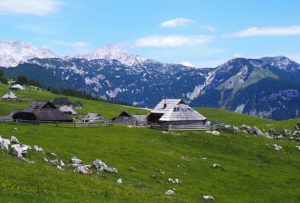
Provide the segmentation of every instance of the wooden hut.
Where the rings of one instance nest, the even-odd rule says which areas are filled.
[[[74,107],[72,108],[80,109],[84,108],[83,107],[82,103],[79,101],[75,101],[77,102],[74,102],[72,106]]]
[[[73,104],[72,100],[71,102],[67,97],[56,97],[52,102],[53,105],[56,106],[65,106],[63,105],[68,106],[72,106]]]
[[[17,96],[12,92],[10,92],[8,93],[3,96],[2,95],[2,100],[16,100],[17,98]]]
[[[106,121],[107,120],[100,115],[101,114],[93,113],[89,113],[84,117],[83,122],[86,123],[105,123]]]
[[[21,111],[17,112],[11,117],[16,120],[30,121],[45,122],[73,122],[72,118],[66,114],[60,111],[52,104],[48,101],[33,101],[30,105]]]
[[[19,84],[16,84],[10,87],[11,90],[25,90],[25,86],[24,88],[23,86]]]
[[[207,119],[202,115],[196,111],[186,104],[183,100],[179,99],[163,99],[150,113],[147,118],[148,123],[153,124],[162,128],[167,129],[206,129],[207,125]]]
[[[127,113],[129,112],[123,111],[119,116],[112,119],[113,123],[115,124],[119,124],[136,125],[146,125],[147,123],[147,115],[134,115]]]

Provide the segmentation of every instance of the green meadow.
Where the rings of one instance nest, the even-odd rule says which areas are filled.
[[[300,153],[295,147],[300,143],[284,140],[273,140],[246,134],[233,134],[221,132],[219,136],[208,134],[204,131],[183,131],[167,132],[146,128],[131,128],[123,125],[94,128],[75,128],[71,125],[62,125],[57,127],[53,125],[20,125],[8,123],[0,123],[0,136],[7,138],[15,135],[20,142],[31,146],[37,145],[43,148],[46,154],[39,153],[29,150],[28,159],[37,162],[33,164],[28,163],[11,156],[10,153],[0,152],[0,202],[206,202],[202,199],[202,195],[211,195],[215,198],[214,202],[300,202],[300,197]],[[224,110],[208,108],[196,108],[208,119],[238,126],[242,124],[255,125],[262,129],[275,128],[279,130],[288,129],[294,129],[297,119],[286,121],[277,121],[245,115]],[[91,164],[96,159],[100,159],[110,166],[118,169],[119,174],[99,173],[93,169],[92,175],[82,175],[75,173],[73,168],[69,166],[62,171],[43,161],[43,158],[55,159],[46,153],[55,152],[65,163],[70,163],[70,158],[76,156],[86,164]],[[86,108],[79,111],[82,115],[88,112],[97,112],[107,118],[116,117],[123,109],[132,113],[147,114],[147,110],[113,104],[68,97],[73,101],[81,101]],[[0,101],[0,115],[7,115],[12,109],[22,108],[29,104],[31,100],[38,99],[52,100],[57,96],[48,92],[30,91],[16,92],[24,101]],[[179,184],[168,184],[168,178],[178,178],[183,182]],[[168,189],[174,189],[176,194],[171,197],[164,194]],[[284,151],[275,151],[272,144],[282,145]],[[0,96],[7,92],[7,86],[1,86]],[[222,167],[215,169],[211,168],[212,163],[218,163]],[[116,184],[117,178],[122,178],[123,184]]]

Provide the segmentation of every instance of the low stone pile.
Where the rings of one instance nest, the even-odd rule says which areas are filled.
[[[112,168],[108,167],[105,163],[98,159],[96,159],[93,163],[93,167],[102,172],[114,173],[118,173],[118,170],[116,168]]]
[[[269,139],[273,139],[273,137],[268,134],[270,133],[265,132],[265,133],[263,132],[258,128],[254,126],[255,127],[251,127],[247,125],[243,124],[240,128],[241,132],[254,135],[264,137]]]
[[[168,182],[171,184],[178,184],[182,182],[177,178],[173,178],[175,179],[171,178],[168,178]]]

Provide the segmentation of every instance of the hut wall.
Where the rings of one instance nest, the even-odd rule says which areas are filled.
[[[137,125],[138,123],[136,119],[135,118],[122,116],[123,117],[118,117],[113,120],[113,123],[116,124],[122,124],[133,125]]]
[[[202,120],[204,121],[176,121],[164,122],[161,124],[162,128],[171,129],[199,129],[206,128],[206,120]]]

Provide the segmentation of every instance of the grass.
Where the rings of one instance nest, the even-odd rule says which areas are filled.
[[[41,154],[30,151],[28,159],[37,161],[37,164],[29,164],[5,154],[1,154],[0,181],[0,196],[5,198],[23,201],[32,200],[39,202],[50,201],[54,199],[58,201],[98,201],[96,200],[139,202],[164,202],[168,201],[189,202],[199,202],[203,194],[210,194],[214,196],[217,202],[247,202],[251,201],[280,202],[286,201],[295,202],[300,200],[298,189],[300,185],[299,169],[300,163],[300,153],[294,148],[297,143],[286,141],[276,141],[248,135],[234,135],[223,133],[219,136],[214,136],[198,131],[163,133],[157,130],[142,128],[130,128],[123,126],[113,126],[98,128],[78,128],[58,127],[45,125],[37,126],[23,125],[14,130],[16,126],[11,124],[0,124],[0,135],[4,137],[17,136],[22,143],[42,146],[46,152],[54,152],[67,162],[71,156],[76,156],[83,160],[87,165],[97,158],[118,169],[120,174],[105,174],[105,178],[95,174],[91,176],[84,176],[73,173],[72,170],[61,171],[43,162]],[[167,178],[179,178],[183,184],[171,185],[167,183]],[[176,188],[176,195],[172,197],[165,197],[164,192],[172,188]],[[276,152],[270,144],[275,143],[284,147],[284,152]],[[210,169],[213,163],[221,163],[222,169]],[[120,186],[114,183],[120,176],[125,184]],[[135,172],[129,171],[130,166],[136,168]],[[163,170],[166,174],[159,174],[159,170]],[[154,173],[157,178],[151,178]],[[203,160],[204,156],[208,160]]]
[[[158,130],[143,128],[129,128],[125,126],[111,126],[96,128],[73,128],[67,125],[56,127],[52,125],[21,125],[0,123],[0,136],[7,138],[14,135],[23,143],[43,147],[45,152],[54,152],[68,164],[70,157],[76,156],[81,159],[87,164],[91,164],[95,159],[100,159],[110,166],[119,169],[119,174],[110,174],[104,173],[100,175],[94,170],[92,175],[85,176],[74,173],[71,168],[61,171],[43,161],[44,156],[50,159],[49,155],[45,155],[29,150],[28,160],[35,160],[37,164],[30,164],[19,160],[4,152],[0,152],[0,202],[202,202],[202,195],[213,195],[216,202],[300,202],[299,188],[300,184],[299,170],[300,162],[300,152],[295,149],[296,142],[281,140],[272,140],[243,134],[235,135],[221,132],[221,136],[216,136],[199,131],[162,132]],[[293,128],[298,119],[278,122],[223,110],[208,108],[196,108],[209,119],[216,120],[238,126],[242,124],[254,125],[262,127]],[[79,100],[86,106],[82,113],[90,111],[97,112],[107,117],[113,117],[124,109],[134,112],[147,113],[147,111],[129,107],[79,99],[71,97],[72,101]],[[56,96],[48,92],[38,92],[26,91],[18,94],[31,99],[47,99],[51,100]],[[0,101],[1,114],[18,106],[25,106],[27,102],[6,102]],[[168,184],[167,178],[179,178],[183,184]],[[176,188],[176,195],[172,196],[163,195],[167,190]],[[272,144],[282,145],[285,151],[274,151]],[[210,168],[213,163],[219,163],[222,167],[218,169]],[[116,181],[120,176],[125,184],[117,185]],[[133,166],[137,171],[128,170]],[[6,91],[0,88],[0,93]]]

